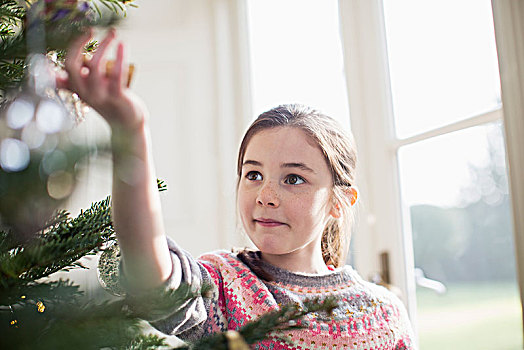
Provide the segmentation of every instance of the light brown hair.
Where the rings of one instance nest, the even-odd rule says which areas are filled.
[[[341,125],[333,119],[312,108],[297,104],[288,104],[279,106],[261,114],[250,126],[246,132],[240,146],[237,165],[238,184],[242,175],[242,166],[247,146],[254,135],[263,130],[280,127],[293,127],[304,131],[318,146],[322,152],[332,176],[334,205],[338,205],[341,215],[338,219],[330,218],[323,232],[321,244],[323,258],[326,264],[339,267],[344,265],[349,246],[352,217],[350,200],[347,195],[348,189],[354,184],[356,165],[356,149],[351,135],[345,132]]]

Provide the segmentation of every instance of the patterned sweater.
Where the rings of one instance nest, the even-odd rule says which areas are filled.
[[[294,273],[271,265],[261,260],[259,262],[263,269],[274,277],[274,281],[268,282],[262,280],[233,253],[224,251],[215,252],[203,255],[196,260],[169,240],[169,245],[173,262],[178,267],[167,283],[166,288],[176,288],[182,281],[198,287],[203,283],[213,283],[216,287],[211,298],[196,298],[188,302],[179,310],[159,310],[150,313],[149,322],[162,332],[190,341],[211,333],[229,330],[236,330],[265,313],[278,309],[281,305],[292,302],[302,304],[305,299],[316,297],[336,296],[339,300],[339,306],[332,315],[310,314],[301,321],[307,328],[287,332],[255,345],[254,349],[322,349],[395,350],[414,349],[412,332],[406,310],[400,300],[385,288],[365,281],[349,265],[324,275],[311,275]],[[253,252],[252,258],[260,258],[259,253]]]

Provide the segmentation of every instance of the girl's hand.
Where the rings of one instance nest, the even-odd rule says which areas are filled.
[[[92,37],[92,30],[75,40],[68,50],[65,62],[65,69],[68,77],[57,77],[57,87],[68,89],[75,93],[85,102],[93,108],[109,123],[113,130],[116,128],[131,132],[139,130],[144,124],[147,114],[147,109],[141,100],[125,87],[125,81],[127,77],[124,47],[122,43],[118,43],[115,63],[109,72],[105,72],[105,53],[115,37],[115,30],[111,29],[99,45],[91,60],[84,60],[83,49]]]

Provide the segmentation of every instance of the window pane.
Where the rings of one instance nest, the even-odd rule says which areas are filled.
[[[256,115],[278,105],[286,103],[302,103],[318,109],[342,122],[345,126],[349,127],[349,111],[343,71],[343,61],[339,30],[338,7],[336,0],[248,0],[248,16],[250,35],[253,100],[254,111]]]
[[[394,113],[395,117],[397,136],[403,138],[495,109],[500,105],[500,88],[491,5],[491,0],[441,0],[437,1],[403,0],[384,0],[384,6]]]
[[[421,349],[427,350],[438,349],[460,350],[467,349],[522,349],[522,331],[521,308],[517,284],[509,198],[506,174],[504,147],[501,126],[497,123],[468,129],[403,147],[399,151],[403,201],[410,214],[413,238],[417,281],[418,329]]]

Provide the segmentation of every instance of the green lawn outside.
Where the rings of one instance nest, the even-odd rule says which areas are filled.
[[[471,350],[512,350],[523,349],[521,310],[519,294],[515,283],[496,282],[490,283],[453,284],[447,285],[448,291],[443,295],[438,295],[433,291],[421,288],[417,289],[417,299],[418,315],[417,326],[421,350]]]

